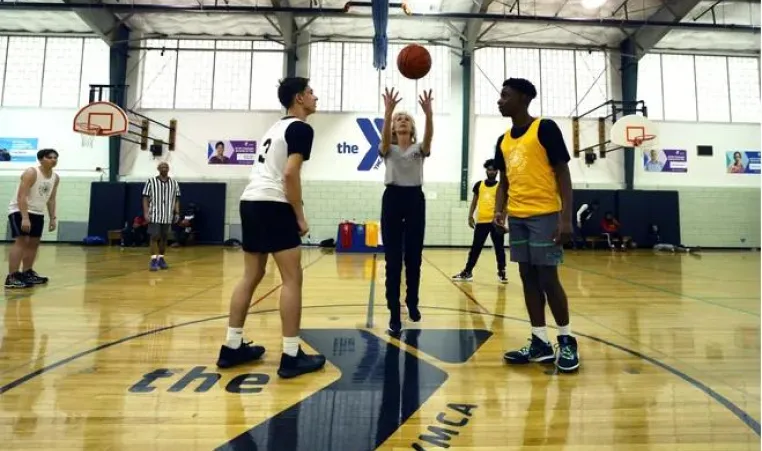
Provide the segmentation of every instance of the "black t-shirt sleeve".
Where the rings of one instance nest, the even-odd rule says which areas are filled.
[[[305,161],[309,160],[314,137],[314,132],[311,126],[305,122],[299,121],[295,121],[287,127],[285,134],[285,138],[287,145],[287,153],[289,156],[295,153],[300,153]]]
[[[501,149],[502,140],[504,139],[502,134],[497,140],[495,150],[494,160],[495,164],[495,169],[502,172],[506,169],[503,153]]]
[[[570,156],[561,131],[557,124],[553,120],[543,119],[540,123],[538,133],[540,142],[546,150],[549,161],[552,166],[570,161]]]
[[[478,195],[479,190],[481,183],[481,181],[479,181],[475,183],[472,190],[473,194]]]

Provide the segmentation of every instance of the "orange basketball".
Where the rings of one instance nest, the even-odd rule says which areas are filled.
[[[416,80],[422,78],[427,75],[431,68],[432,62],[429,52],[422,46],[415,44],[410,44],[402,49],[398,56],[397,61],[398,70],[405,78]]]

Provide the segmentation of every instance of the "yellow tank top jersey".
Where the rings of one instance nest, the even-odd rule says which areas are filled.
[[[489,223],[493,221],[497,190],[498,183],[497,182],[492,186],[487,186],[484,180],[479,185],[476,212],[476,223]]]
[[[504,135],[500,146],[506,166],[506,175],[509,183],[508,202],[507,208],[509,216],[523,218],[553,213],[561,210],[562,205],[554,170],[550,164],[546,150],[539,141],[539,126],[542,118],[536,118],[523,136],[515,139],[511,137],[510,128]]]

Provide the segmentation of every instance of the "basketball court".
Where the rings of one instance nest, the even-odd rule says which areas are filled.
[[[58,266],[56,285],[7,296],[2,306],[4,319],[1,429],[6,449],[272,449],[284,450],[459,449],[585,450],[598,449],[657,450],[759,450],[759,254],[712,252],[699,256],[638,253],[570,252],[561,273],[568,295],[584,368],[577,374],[555,374],[553,366],[508,367],[501,359],[505,350],[523,345],[529,331],[516,266],[509,265],[509,285],[496,283],[489,253],[478,263],[475,282],[455,285],[448,278],[464,262],[465,250],[426,250],[422,276],[422,320],[396,340],[385,333],[387,317],[383,296],[383,257],[338,254],[305,248],[303,338],[311,350],[325,353],[329,362],[323,372],[283,381],[275,375],[280,354],[279,279],[271,261],[245,328],[250,337],[268,348],[263,362],[222,371],[213,365],[225,334],[228,300],[241,271],[241,251],[209,247],[187,248],[174,253],[172,270],[146,274],[143,253],[130,250],[49,246],[42,251],[41,266]]]

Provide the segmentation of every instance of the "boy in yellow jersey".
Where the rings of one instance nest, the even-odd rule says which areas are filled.
[[[473,281],[472,271],[476,264],[488,236],[490,236],[493,244],[497,262],[498,276],[498,281],[504,284],[508,282],[505,272],[506,262],[504,244],[504,236],[505,230],[494,224],[494,212],[498,181],[497,176],[498,172],[493,159],[489,159],[484,164],[487,178],[476,183],[473,188],[474,195],[469,211],[468,224],[474,231],[473,240],[465,268],[451,279],[455,281]],[[476,219],[473,218],[476,211]]]
[[[505,353],[504,360],[512,364],[554,361],[560,371],[573,371],[579,368],[579,358],[577,340],[571,335],[567,297],[558,277],[557,267],[563,260],[563,244],[570,239],[572,227],[572,186],[568,164],[570,157],[560,130],[554,121],[530,116],[528,109],[530,103],[537,95],[536,87],[528,80],[512,78],[504,81],[498,106],[502,116],[512,118],[512,127],[497,140],[495,162],[500,175],[495,210],[495,223],[500,226],[506,225],[505,205],[507,199],[507,220],[510,236],[510,260],[518,263],[526,305],[532,328],[530,344],[518,350]],[[545,316],[546,299],[558,327],[559,352],[557,358],[547,335]]]

